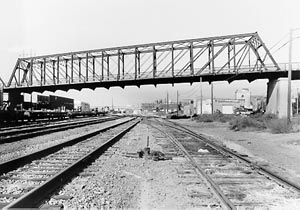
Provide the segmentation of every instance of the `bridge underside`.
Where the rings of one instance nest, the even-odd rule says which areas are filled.
[[[114,81],[92,82],[73,84],[60,84],[44,86],[25,87],[9,88],[5,88],[3,92],[25,92],[23,93],[40,92],[49,91],[54,92],[57,90],[67,91],[71,89],[77,90],[81,90],[85,88],[90,89],[102,88],[119,87],[123,88],[126,86],[135,86],[139,87],[143,85],[153,85],[164,84],[187,83],[192,83],[200,81],[200,76],[188,76],[184,77],[161,78],[149,79],[130,80]],[[279,78],[288,77],[288,71],[277,71],[275,72],[269,72],[259,73],[257,72],[241,74],[229,74],[207,75],[201,75],[203,82],[226,81],[230,83],[235,80],[247,80],[251,82],[258,79],[264,79],[275,80]],[[300,71],[293,71],[292,78],[294,80],[300,80]]]

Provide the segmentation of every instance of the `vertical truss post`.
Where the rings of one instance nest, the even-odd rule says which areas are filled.
[[[109,65],[109,57],[111,56],[107,55],[106,59],[107,59],[106,63],[107,61],[107,80],[109,80],[109,72],[110,74],[109,70],[110,72]]]
[[[125,62],[124,58],[125,60],[125,56],[123,52],[122,55],[122,79],[124,79],[125,73],[125,63],[123,62]]]
[[[88,81],[89,74],[88,73],[88,61],[89,57],[87,52],[86,54],[86,81]]]
[[[81,58],[79,58],[78,60],[78,64],[79,78],[79,82],[81,82]]]
[[[43,80],[44,78],[43,84],[46,84],[46,58],[44,58],[43,61]]]
[[[53,84],[56,84],[55,71],[55,60],[52,60],[52,74]]]
[[[102,59],[101,64],[101,80],[105,79],[104,78],[104,53],[102,50],[102,52],[101,61]]]
[[[171,65],[172,77],[174,77],[174,46],[172,43],[171,50]]]
[[[208,47],[208,60],[209,64],[208,65],[209,69],[209,73],[211,73],[211,61],[210,63],[211,55],[211,42],[209,42]]]
[[[153,78],[157,77],[156,76],[157,65],[156,50],[154,45],[153,48]]]
[[[211,56],[212,60],[211,61],[212,73],[214,74],[215,73],[214,58],[215,54],[214,56],[214,42],[212,39],[211,44]]]
[[[20,65],[19,63],[18,70],[18,78],[17,85],[20,85],[21,83],[21,74],[20,69]]]
[[[33,85],[33,59],[30,60],[29,76],[29,82],[30,80],[29,84],[32,85]]]
[[[135,56],[134,60],[135,64],[135,71],[134,78],[137,79],[137,49],[135,49],[134,58]]]
[[[231,59],[230,54],[231,48],[230,50],[231,45],[230,47],[231,43],[229,41],[228,46],[228,69],[230,73],[230,61],[231,60],[230,57]]]
[[[57,84],[59,84],[59,62],[60,60],[58,55],[57,60]]]
[[[140,76],[140,53],[136,47],[135,52],[135,79],[139,78]]]
[[[74,79],[74,56],[72,53],[71,58],[71,83],[73,83]]]
[[[40,68],[41,72],[40,77],[40,84],[42,87],[43,83],[43,73],[44,75],[43,70],[43,63],[41,60],[40,64]]]
[[[191,42],[190,45],[189,49],[190,47],[190,75],[194,75],[194,62],[193,58],[194,60],[193,49],[193,42]]]
[[[235,42],[235,38],[233,38],[233,61],[234,65],[233,63],[234,67],[234,72],[236,72],[237,74],[236,69],[236,49]]]
[[[66,83],[68,83],[68,59],[65,59],[65,73]]]
[[[249,46],[248,53],[248,67],[250,71],[251,65],[251,57],[250,52],[250,48]]]
[[[140,53],[138,50],[137,55],[138,67],[137,71],[138,75],[138,78],[140,78]]]
[[[121,62],[121,52],[122,51],[118,50],[118,68],[117,79],[119,82],[120,78],[120,70],[121,66],[120,68]]]
[[[92,67],[93,77],[93,81],[95,81],[95,76],[96,78],[95,74],[96,76],[95,69],[95,58],[93,55],[92,62]]]

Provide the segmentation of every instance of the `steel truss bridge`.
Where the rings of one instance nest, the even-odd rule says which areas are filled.
[[[257,79],[287,77],[287,68],[282,68],[274,59],[258,34],[258,33],[243,34],[213,37],[164,42],[84,51],[23,58],[19,58],[16,63],[10,78],[7,84],[4,88],[4,92],[11,92],[15,91],[20,92],[37,92],[76,89],[88,88],[93,89],[100,87],[109,88],[113,86],[119,86],[123,88],[126,86],[137,86],[149,84],[170,84],[187,82],[189,83],[198,82],[201,76],[203,81],[222,81],[245,80],[252,81]],[[299,63],[293,70],[293,79],[300,79]]]

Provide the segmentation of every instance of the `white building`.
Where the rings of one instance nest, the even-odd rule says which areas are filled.
[[[242,106],[248,109],[252,109],[251,100],[251,93],[248,88],[244,88],[241,90],[236,90],[235,93],[235,98],[236,100],[240,100],[241,102],[241,106]]]

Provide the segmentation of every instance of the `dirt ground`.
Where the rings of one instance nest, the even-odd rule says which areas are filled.
[[[215,139],[220,143],[222,143],[241,154],[246,154],[251,159],[273,171],[283,176],[300,185],[300,132],[285,134],[273,134],[267,131],[233,131],[228,128],[229,127],[227,123],[211,122],[213,123],[202,123],[194,121],[190,119],[180,120],[174,121],[183,125],[196,132],[204,134]]]

